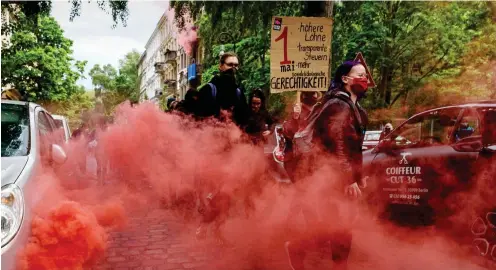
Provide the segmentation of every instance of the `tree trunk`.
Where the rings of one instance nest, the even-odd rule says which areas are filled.
[[[487,4],[491,10],[492,16],[492,21],[495,22],[496,22],[496,2],[488,1]]]
[[[320,9],[324,11],[320,14],[320,18],[321,17],[333,18],[333,13],[334,1],[332,0],[327,0],[320,4],[324,6],[322,7],[324,8]],[[329,66],[328,70],[329,76],[329,85],[330,85],[332,78],[332,43],[333,27],[334,21],[331,25],[330,35],[330,39],[329,41],[330,45],[329,50],[330,48]]]

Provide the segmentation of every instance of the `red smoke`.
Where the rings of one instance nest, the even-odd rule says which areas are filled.
[[[196,25],[194,26],[192,19],[189,13],[186,13],[183,17],[185,23],[183,29],[178,29],[174,20],[174,9],[168,8],[166,12],[167,19],[169,24],[171,24],[174,33],[177,33],[177,41],[179,45],[183,47],[187,55],[192,56],[195,44],[198,38]]]
[[[115,114],[115,122],[99,135],[96,158],[109,166],[104,179],[95,179],[78,171],[78,166],[86,161],[88,152],[85,141],[75,140],[65,147],[69,157],[68,161],[52,175],[44,174],[37,178],[36,190],[45,189],[51,194],[34,206],[37,217],[33,220],[31,241],[20,255],[20,269],[68,269],[89,268],[105,255],[107,234],[126,227],[126,218],[159,207],[170,207],[170,214],[186,220],[185,231],[170,233],[180,242],[204,247],[209,263],[203,269],[233,269],[248,268],[289,269],[284,251],[284,242],[297,237],[306,238],[333,229],[352,227],[354,232],[350,263],[351,269],[477,269],[460,249],[448,232],[430,228],[408,229],[377,221],[366,200],[352,201],[343,199],[341,190],[336,188],[340,180],[334,173],[329,160],[319,160],[316,172],[297,185],[278,184],[265,173],[267,166],[262,150],[246,142],[241,131],[232,124],[213,121],[200,123],[162,112],[152,104],[143,104],[133,108],[126,104],[119,106]],[[207,241],[191,242],[200,219],[197,197],[203,200],[212,192],[225,199],[217,201],[223,213],[207,226]],[[290,208],[295,199],[314,210],[317,218],[309,224],[301,212]],[[217,234],[226,240],[227,249],[222,249],[222,258],[216,252],[220,248],[210,239]],[[371,183],[365,193],[373,192]],[[472,199],[467,195],[466,199],[469,203]],[[170,263],[164,260],[164,267]]]
[[[101,257],[106,246],[107,236],[104,229],[99,225],[96,217],[90,210],[83,207],[78,203],[74,202],[64,202],[55,209],[45,218],[37,217],[33,220],[32,227],[32,240],[21,254],[20,269],[80,269],[89,264],[96,262],[97,259]]]

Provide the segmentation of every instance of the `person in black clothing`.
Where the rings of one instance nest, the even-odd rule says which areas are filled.
[[[187,115],[193,115],[196,113],[198,100],[198,92],[194,89],[190,89],[186,92],[184,100],[180,101],[177,105],[175,109]]]
[[[219,66],[220,74],[213,77],[209,84],[205,85],[199,90],[198,101],[198,107],[197,116],[204,118],[212,116],[222,120],[232,119],[234,123],[241,127],[245,125],[247,120],[248,108],[245,96],[237,84],[235,75],[239,65],[238,59],[236,55],[232,53],[226,53],[221,56]]]
[[[366,112],[357,101],[365,96],[368,83],[364,66],[354,61],[345,61],[337,70],[334,79],[333,86],[322,99],[322,112],[315,122],[314,131],[314,138],[317,146],[315,152],[304,158],[298,166],[302,166],[303,174],[297,174],[297,181],[302,181],[304,176],[311,172],[313,166],[303,167],[319,160],[330,161],[337,174],[333,187],[338,191],[333,197],[334,202],[329,205],[327,212],[334,216],[335,220],[343,222],[343,228],[339,230],[329,228],[329,226],[321,227],[304,238],[286,243],[286,248],[290,261],[291,267],[295,270],[304,269],[303,263],[306,251],[311,248],[324,245],[332,250],[333,269],[347,269],[347,262],[350,251],[352,238],[350,223],[354,218],[356,213],[352,207],[345,213],[338,213],[338,202],[361,196],[360,188],[364,188],[366,184],[362,179],[362,147],[366,126],[368,121]],[[292,211],[298,210],[302,211],[309,227],[318,226],[319,222],[315,210],[297,197],[292,204]]]
[[[273,121],[268,112],[266,108],[265,101],[265,95],[261,89],[255,89],[249,96],[249,103],[250,111],[247,124],[245,128],[245,132],[250,136],[254,144],[262,144],[265,140],[271,133]]]

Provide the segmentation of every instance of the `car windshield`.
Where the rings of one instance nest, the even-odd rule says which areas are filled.
[[[446,109],[432,111],[412,118],[399,127],[390,137],[394,142],[396,146],[403,146],[413,147],[413,145],[422,146],[436,144],[446,144],[449,142],[452,129],[454,127],[460,108],[448,108]]]
[[[365,140],[368,141],[378,141],[380,138],[380,133],[372,133],[370,134],[366,134],[365,136]]]
[[[26,156],[29,152],[30,135],[29,128],[29,116],[28,107],[24,105],[8,104],[1,104],[1,157],[20,156]]]

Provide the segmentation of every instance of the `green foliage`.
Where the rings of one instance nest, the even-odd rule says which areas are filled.
[[[394,118],[401,114],[410,114],[425,107],[473,98],[496,97],[494,81],[494,65],[496,5],[489,2],[417,2],[413,1],[351,2],[342,1],[335,4],[332,46],[332,71],[345,60],[353,59],[357,52],[362,52],[378,86],[369,90],[368,98],[362,102],[368,110],[390,108],[393,114],[376,114],[379,122],[381,115]],[[303,2],[283,1],[263,2],[259,1],[247,2],[172,1],[171,6],[175,9],[177,21],[180,27],[184,25],[184,14],[190,14],[196,20],[206,55],[204,63],[203,83],[207,82],[217,71],[220,44],[224,45],[224,51],[232,51],[234,42],[240,58],[239,80],[244,88],[248,90],[258,87],[269,89],[270,26],[271,16],[321,16],[324,2]],[[283,115],[283,102],[295,100],[278,95],[269,95],[269,109]],[[220,33],[228,32],[231,37]]]
[[[92,93],[85,91],[84,86],[79,86],[76,92],[74,93],[66,100],[55,102],[45,101],[47,102],[41,102],[41,105],[45,107],[49,111],[54,114],[62,115],[67,117],[71,130],[74,130],[81,125],[81,116],[84,111],[91,111],[94,107],[94,97],[92,97]]]
[[[49,16],[52,6],[52,1],[2,1],[1,4],[2,10],[7,9],[14,15],[19,11],[26,16],[35,25],[39,16]],[[110,13],[114,22],[113,28],[117,26],[119,22],[126,26],[126,22],[129,15],[128,4],[128,0],[120,1],[113,1],[97,0],[97,4],[101,10],[108,14]],[[71,4],[71,8],[69,17],[70,21],[81,15],[82,0],[68,0]]]
[[[119,68],[118,70],[110,64],[105,65],[102,67],[97,64],[93,66],[89,73],[93,84],[102,98],[107,114],[110,114],[117,105],[127,100],[133,102],[137,102],[139,97],[139,87],[138,64],[140,55],[138,51],[134,50],[125,55],[122,59],[119,60]]]
[[[18,18],[7,27],[11,34],[10,41],[2,43],[2,58],[1,65],[2,85],[10,84],[30,101],[58,101],[66,99],[78,90],[76,82],[83,74],[86,62],[75,61],[72,57],[72,41],[64,37],[63,31],[53,17],[43,16],[38,17],[35,24],[19,11],[15,14]]]
[[[333,64],[334,70],[344,59],[352,59],[359,50],[364,54],[378,87],[370,92],[371,97],[365,104],[370,108],[377,108],[393,105],[401,96],[407,96],[409,92],[420,88],[428,79],[449,69],[459,67],[461,56],[465,53],[467,43],[480,34],[480,28],[487,14],[488,8],[484,2],[463,3],[459,2],[443,3],[389,1],[387,2],[344,2],[336,6],[333,40]]]

